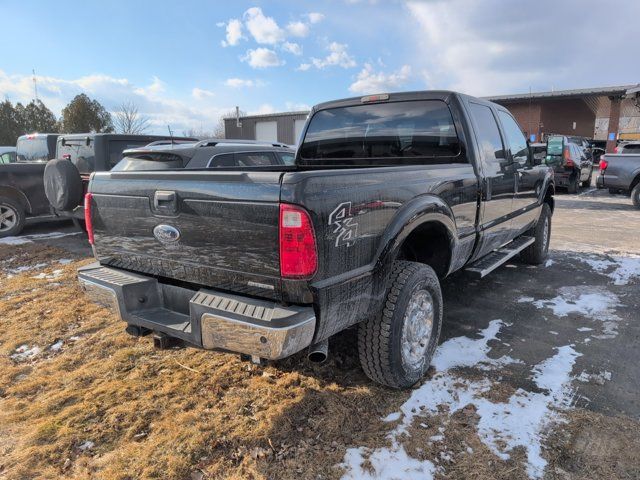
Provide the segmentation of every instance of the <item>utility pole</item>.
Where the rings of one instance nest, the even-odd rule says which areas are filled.
[[[38,101],[37,81],[36,76],[35,69],[32,69],[33,77],[34,90],[35,100]]]

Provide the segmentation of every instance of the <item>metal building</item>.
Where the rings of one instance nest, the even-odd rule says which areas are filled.
[[[286,112],[270,114],[245,116],[237,118],[225,119],[225,138],[256,140],[275,142],[275,141],[291,145],[296,145],[309,112],[305,111],[300,111],[296,112]]]

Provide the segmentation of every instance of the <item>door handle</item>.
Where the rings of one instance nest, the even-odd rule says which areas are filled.
[[[175,200],[176,197],[175,192],[167,191],[156,191],[154,197],[154,205],[156,208],[160,207],[167,206],[167,204],[172,204]]]

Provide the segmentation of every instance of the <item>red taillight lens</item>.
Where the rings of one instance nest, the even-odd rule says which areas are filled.
[[[574,167],[575,165],[573,161],[570,156],[569,148],[565,147],[563,151],[564,166],[569,167]]]
[[[309,214],[303,208],[287,204],[280,204],[279,230],[280,252],[280,269],[282,278],[307,278],[313,275],[317,268],[317,256],[315,235]]]
[[[608,166],[608,163],[605,159],[601,158],[599,164],[600,171],[605,171]]]
[[[92,200],[93,197],[91,193],[86,193],[84,200],[84,209],[85,223],[89,242],[92,246],[94,243],[94,235],[93,230],[91,210]]]

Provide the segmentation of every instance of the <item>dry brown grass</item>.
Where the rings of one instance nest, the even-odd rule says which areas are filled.
[[[388,445],[386,435],[393,426],[379,419],[396,410],[409,394],[380,388],[366,380],[358,366],[353,335],[348,332],[334,340],[329,365],[318,367],[302,362],[300,356],[264,368],[241,362],[237,356],[188,348],[155,351],[149,339],[133,339],[123,332],[124,325],[110,313],[85,299],[75,280],[75,270],[89,260],[77,260],[62,268],[55,260],[71,255],[55,248],[27,245],[0,252],[0,268],[14,268],[26,264],[49,263],[48,267],[7,278],[0,270],[0,478],[17,479],[67,478],[72,479],[187,479],[191,478],[276,479],[339,478],[342,472],[335,466],[342,461],[347,448],[357,446],[379,447]],[[477,416],[471,407],[450,416],[417,417],[402,445],[414,458],[434,460],[444,468],[442,478],[471,479],[524,479],[524,451],[513,451],[510,461],[501,461],[481,442],[476,433]],[[572,422],[553,437],[552,478],[640,478],[637,424],[574,414]],[[621,452],[636,448],[622,468],[603,457],[620,458],[607,449],[593,453],[591,431],[609,432],[602,438]],[[19,345],[38,346],[42,353],[24,362],[10,358]],[[502,401],[513,392],[508,384],[487,395],[491,401]],[[64,271],[58,279],[33,279],[34,274],[60,268]],[[446,443],[428,442],[444,426]],[[49,351],[49,347],[60,340],[64,343],[60,351]],[[450,453],[452,462],[440,457],[442,451]],[[570,475],[554,477],[559,470]]]

